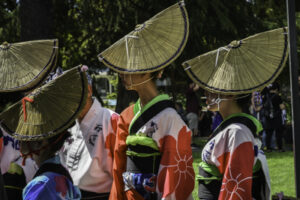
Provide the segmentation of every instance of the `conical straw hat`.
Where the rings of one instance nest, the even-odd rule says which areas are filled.
[[[175,60],[180,55],[186,44],[188,37],[189,25],[187,13],[183,1],[182,1],[164,10],[142,24],[136,26],[135,30],[126,35],[103,52],[98,55],[99,60],[105,64],[108,67],[120,73],[143,73],[156,71],[165,67]]]
[[[16,139],[24,141],[36,141],[51,137],[63,131],[71,125],[80,113],[85,104],[87,96],[87,79],[85,73],[80,71],[80,67],[76,67],[67,71],[62,75],[39,88],[36,89],[29,95],[10,107],[5,111],[0,114],[0,123],[3,128]]]
[[[0,47],[0,92],[28,91],[28,90],[32,89],[41,83],[46,77],[55,67],[57,58],[58,50],[58,39],[52,40],[42,40],[30,41],[18,43],[14,43],[10,44],[5,42]]]
[[[288,39],[286,27],[277,29],[257,34],[241,40],[239,41],[234,41],[228,45],[204,54],[190,60],[184,62],[183,65],[187,73],[191,79],[205,89],[214,93],[235,94],[249,93],[256,90],[260,90],[275,80],[282,70],[288,57]]]

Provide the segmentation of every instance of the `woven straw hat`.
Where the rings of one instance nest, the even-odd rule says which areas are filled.
[[[63,131],[71,125],[80,113],[86,102],[87,94],[87,79],[85,73],[81,71],[79,66],[65,72],[60,76],[39,88],[36,89],[26,97],[25,97],[20,101],[10,107],[5,111],[0,114],[0,123],[3,128],[16,139],[24,141],[35,141],[49,138]]]
[[[282,70],[288,57],[288,39],[286,28],[280,28],[274,30],[263,32],[238,41],[233,41],[228,45],[204,54],[190,60],[184,62],[183,65],[190,78],[206,90],[216,93],[229,94],[235,94],[250,93],[250,92],[262,89],[275,80]]]
[[[187,13],[183,1],[182,1],[164,10],[142,24],[136,26],[135,30],[126,35],[103,52],[98,55],[99,60],[105,64],[108,67],[120,73],[126,73],[130,74],[151,72],[159,70],[165,67],[171,63],[180,55],[186,44],[188,37],[189,25]]]
[[[23,91],[27,91],[34,88],[42,82],[47,76],[55,67],[57,58],[58,50],[58,39],[52,40],[42,40],[30,41],[18,43],[14,43],[10,44],[6,42],[0,45],[0,92],[8,92]]]

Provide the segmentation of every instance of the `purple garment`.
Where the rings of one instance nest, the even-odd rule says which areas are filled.
[[[220,113],[218,111],[215,116],[213,118],[212,127],[212,131],[214,131],[220,124],[223,120],[223,119]]]
[[[186,112],[188,113],[192,112],[198,115],[199,105],[198,106],[198,101],[195,91],[194,92],[193,88],[189,88],[186,93]]]

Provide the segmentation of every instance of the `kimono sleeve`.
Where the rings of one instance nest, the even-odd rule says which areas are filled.
[[[191,146],[191,132],[180,118],[178,115],[171,123],[170,126],[169,133],[159,140],[160,146],[162,154],[158,176],[157,181],[157,191],[159,195],[162,199],[169,200],[181,200],[192,199],[192,192],[194,188],[195,180],[195,175],[192,164],[193,162]]]
[[[121,114],[118,121],[116,138],[114,151],[113,172],[113,182],[111,190],[109,199],[112,200],[117,200],[115,199],[121,200],[126,199],[126,195],[125,195],[123,178],[122,175],[124,171],[125,173],[126,167],[126,152],[127,148],[126,143],[126,139],[128,135],[128,129],[130,122],[133,117],[133,106],[131,106],[121,113]]]
[[[105,147],[108,151],[108,154],[113,160],[114,156],[114,150],[116,138],[117,127],[117,123],[119,118],[119,115],[115,113],[112,113],[110,116],[110,125],[108,133],[106,136],[105,141]]]
[[[231,133],[226,135],[229,136],[226,138],[228,147],[229,151],[226,151],[216,159],[221,163],[218,167],[219,170],[223,175],[222,185],[218,200],[229,199],[233,200],[248,199],[252,199],[252,174],[254,159],[254,151],[253,144],[248,135],[252,133],[247,134],[242,129],[237,131],[231,131]]]

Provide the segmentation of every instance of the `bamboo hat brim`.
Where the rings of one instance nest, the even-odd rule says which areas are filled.
[[[15,43],[10,44],[5,42],[0,47],[0,92],[5,92],[28,91],[33,89],[39,85],[55,67],[57,59],[58,51],[58,42],[57,38],[52,40],[40,40]]]
[[[79,66],[67,71],[62,75],[39,88],[36,89],[26,97],[9,108],[0,114],[0,125],[13,137],[19,140],[26,141],[35,141],[49,138],[60,133],[68,128],[72,124],[86,104],[87,92],[87,79],[84,71],[82,73]]]
[[[288,56],[288,38],[286,28],[280,28],[274,30],[263,32],[238,41],[233,41],[228,45],[213,51],[206,53],[183,63],[185,70],[191,79],[205,89],[211,92],[225,94],[235,94],[250,93],[253,91],[261,90],[275,80],[281,72],[286,63]]]
[[[145,73],[157,71],[165,67],[174,61],[182,52],[187,42],[189,30],[189,24],[187,12],[183,1],[182,1],[164,10],[142,24],[136,26],[135,30],[131,32],[112,45],[107,49],[98,55],[99,60],[105,64],[108,67],[120,73],[126,73],[130,74],[139,73]]]

